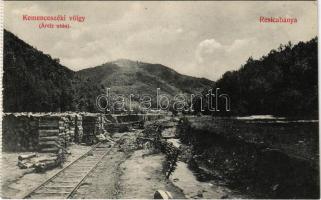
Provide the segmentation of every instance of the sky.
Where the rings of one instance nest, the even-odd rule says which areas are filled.
[[[173,1],[161,2],[153,1],[131,2],[125,1],[115,2],[109,1],[99,2],[71,1],[67,2],[15,1],[4,1],[4,27],[31,45],[55,58],[60,58],[60,63],[73,70],[79,70],[123,58],[145,62],[163,64],[183,74],[217,80],[228,70],[237,70],[249,57],[258,58],[270,52],[271,49],[275,49],[282,43],[305,41],[309,40],[317,35],[317,2],[313,1],[302,2],[298,1],[287,2],[269,1],[234,1],[230,2],[214,1]],[[24,21],[22,15],[77,15],[86,17],[83,23],[70,22],[71,27],[67,29],[38,29],[39,21]],[[269,17],[283,17],[296,18],[298,22],[293,24],[277,23],[259,23],[260,16]]]

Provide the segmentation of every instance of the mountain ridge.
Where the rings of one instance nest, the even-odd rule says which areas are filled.
[[[77,73],[81,76],[89,78],[93,78],[101,84],[107,87],[108,86],[114,84],[114,86],[129,86],[135,84],[133,83],[141,84],[142,87],[148,85],[152,87],[156,90],[156,88],[163,88],[165,93],[173,96],[177,93],[190,93],[199,92],[205,87],[211,87],[214,83],[213,81],[203,78],[198,78],[186,75],[181,74],[170,68],[164,65],[160,64],[152,64],[138,61],[134,61],[127,59],[119,59],[114,61],[108,62],[98,66],[77,71]],[[114,92],[120,92],[115,90]]]
[[[82,111],[97,112],[95,105],[96,97],[104,92],[107,87],[110,87],[115,94],[145,94],[155,96],[156,90],[159,87],[163,93],[173,96],[179,93],[189,93],[200,92],[203,88],[212,86],[214,82],[203,78],[197,78],[181,74],[166,66],[159,64],[153,64],[125,59],[120,59],[113,61],[91,68],[84,69],[79,71],[74,71],[61,64],[59,59],[53,58],[48,54],[42,52],[19,38],[9,31],[4,30],[4,76],[3,80],[4,96],[4,112],[46,112],[69,111]]]

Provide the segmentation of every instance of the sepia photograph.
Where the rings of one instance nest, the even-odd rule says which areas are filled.
[[[3,1],[2,79],[1,198],[6,199],[320,199],[318,60],[318,1],[244,1]]]

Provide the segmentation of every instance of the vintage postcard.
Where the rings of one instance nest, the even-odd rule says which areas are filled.
[[[3,1],[2,84],[2,105],[1,198],[10,199],[36,198],[40,199],[224,199],[320,199],[318,64],[318,30],[317,1]]]

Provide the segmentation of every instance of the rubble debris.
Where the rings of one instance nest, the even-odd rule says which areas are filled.
[[[275,191],[279,188],[279,184],[276,184],[274,185],[270,188],[274,191]]]
[[[173,145],[173,143],[167,141],[163,136],[162,131],[167,130],[163,125],[163,124],[159,122],[157,122],[147,125],[143,132],[143,135],[137,138],[137,142],[139,147],[144,147],[145,144],[149,144],[149,145],[153,146],[154,149],[158,149],[166,155],[166,160],[163,165],[163,169],[167,178],[169,178],[173,171],[175,170],[177,161],[178,161],[178,157],[180,154],[180,149]],[[173,133],[174,129],[171,129],[170,132]]]
[[[229,195],[228,194],[225,194],[219,198],[223,199],[229,199]]]
[[[203,191],[201,190],[200,189],[197,193],[197,197],[202,198],[203,198]]]
[[[100,134],[96,136],[97,140],[100,142],[105,142],[107,140],[104,134]]]
[[[173,122],[179,122],[180,119],[177,117],[175,117],[171,120],[173,120]]]
[[[165,139],[169,139],[176,138],[176,133],[175,135],[176,131],[176,128],[174,127],[175,128],[170,127],[172,128],[167,128],[161,133],[163,138]]]
[[[170,192],[169,191],[157,190],[154,194],[154,199],[173,199],[173,198]]]

